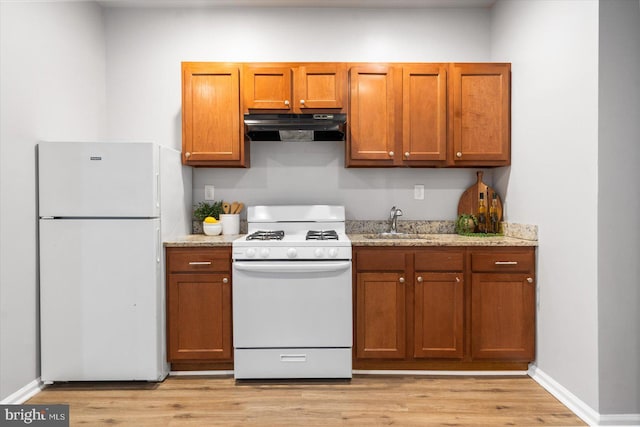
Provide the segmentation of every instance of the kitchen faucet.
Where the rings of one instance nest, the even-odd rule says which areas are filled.
[[[403,215],[403,214],[402,210],[393,206],[391,209],[389,218],[390,228],[389,233],[393,233],[394,234],[398,233],[397,230],[397,219],[398,217]]]

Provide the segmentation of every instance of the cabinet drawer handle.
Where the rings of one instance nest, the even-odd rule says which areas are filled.
[[[210,261],[193,261],[189,262],[189,265],[210,265],[213,263]]]
[[[280,357],[280,361],[283,362],[306,362],[307,360],[307,355],[305,354],[281,354]]]
[[[516,261],[497,261],[496,260],[495,265],[516,265],[519,263]]]
[[[402,277],[400,277],[399,280],[400,283],[405,283],[405,279]]]
[[[527,282],[529,283],[533,283],[533,278],[529,277],[528,279],[527,277]]]

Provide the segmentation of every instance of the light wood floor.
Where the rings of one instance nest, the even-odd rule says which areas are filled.
[[[30,400],[29,404],[65,403],[70,405],[71,425],[166,426],[380,426],[388,425],[405,426],[495,426],[504,425],[527,426],[575,426],[587,425],[529,377],[434,377],[412,376],[356,376],[350,381],[314,381],[236,382],[231,377],[170,377],[161,384],[141,383],[90,383],[56,384],[47,388]]]

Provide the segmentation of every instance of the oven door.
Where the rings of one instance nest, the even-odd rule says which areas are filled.
[[[233,316],[234,348],[308,348],[337,347],[348,348],[352,347],[352,312],[351,261],[235,261],[233,265]]]

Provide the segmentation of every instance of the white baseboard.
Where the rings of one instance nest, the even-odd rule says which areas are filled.
[[[547,374],[534,365],[530,365],[529,376],[533,379],[590,426],[617,426],[640,427],[640,414],[600,414],[560,384]]]
[[[0,404],[21,404],[25,402],[29,399],[37,394],[42,390],[43,386],[39,377],[26,385],[12,394],[8,396],[0,402]]]
[[[600,416],[599,426],[625,426],[640,427],[640,414],[605,414]]]

